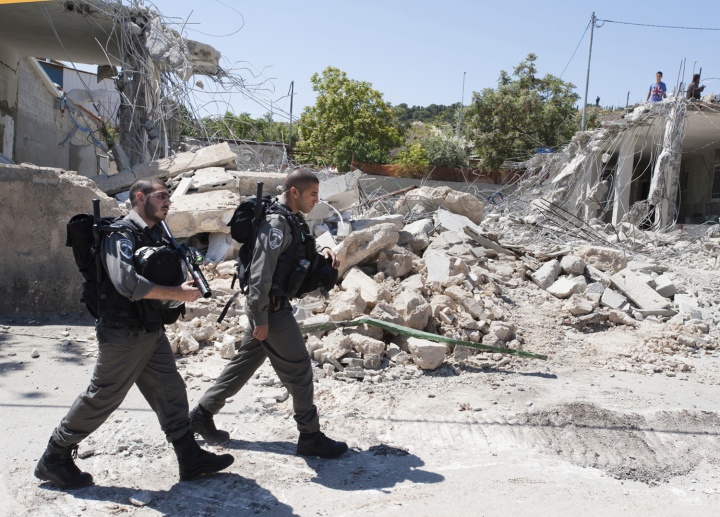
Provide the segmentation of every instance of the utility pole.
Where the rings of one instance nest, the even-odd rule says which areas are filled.
[[[293,107],[294,85],[294,81],[291,81],[290,88],[290,111],[289,134],[289,142],[288,147],[291,148],[292,146],[292,129]]]
[[[590,72],[590,68],[592,49],[594,28],[596,19],[595,13],[593,11],[591,18],[591,28],[589,49],[587,70],[586,79],[585,91],[583,103],[581,130],[584,131],[586,130],[586,122],[587,100],[588,93]]]
[[[462,92],[461,99],[461,107],[459,117],[458,126],[456,132],[458,136],[460,135],[461,127],[463,121],[464,111],[464,96],[465,82],[466,72],[463,72]]]

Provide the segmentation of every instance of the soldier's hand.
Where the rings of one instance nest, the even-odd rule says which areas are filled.
[[[178,300],[185,302],[191,302],[196,300],[201,297],[201,293],[198,288],[194,286],[194,281],[190,280],[185,282],[178,287]]]
[[[268,334],[269,326],[269,325],[265,324],[267,325],[259,325],[255,326],[255,327],[252,334],[254,338],[260,341],[262,341],[266,339]]]
[[[338,269],[339,265],[339,260],[338,260],[336,255],[331,248],[323,248],[321,252],[323,256],[327,259],[332,261],[332,266],[334,269]]]

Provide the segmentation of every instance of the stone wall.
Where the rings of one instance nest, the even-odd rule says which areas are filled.
[[[85,310],[79,302],[82,278],[74,262],[71,249],[65,246],[67,221],[76,213],[92,213],[92,198],[101,198],[101,215],[120,215],[117,202],[96,189],[94,182],[76,174],[58,169],[45,168],[28,165],[0,165],[0,233],[3,239],[0,256],[0,312],[24,312],[28,313],[59,312],[79,312]]]

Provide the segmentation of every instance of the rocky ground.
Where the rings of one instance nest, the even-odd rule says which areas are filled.
[[[268,364],[216,417],[217,424],[231,433],[232,441],[209,449],[232,453],[237,461],[222,474],[191,482],[178,482],[176,461],[152,413],[136,388],[105,425],[80,445],[78,465],[95,476],[95,486],[64,492],[34,479],[32,472],[50,433],[90,377],[97,349],[91,320],[64,315],[42,316],[6,315],[0,319],[0,403],[4,408],[0,512],[7,515],[90,516],[121,515],[303,515],[648,515],[713,515],[720,504],[720,461],[718,454],[720,360],[717,349],[720,277],[706,241],[677,240],[684,253],[668,253],[676,244],[630,256],[635,271],[655,286],[659,274],[669,275],[681,294],[692,298],[696,305],[674,316],[648,316],[629,304],[616,310],[601,305],[597,296],[575,292],[591,301],[589,313],[573,314],[569,308],[581,306],[538,286],[532,275],[547,258],[539,254],[450,262],[447,277],[434,284],[407,280],[416,274],[426,281],[430,266],[414,259],[409,270],[392,278],[400,259],[364,271],[381,286],[370,307],[346,286],[332,295],[345,305],[315,307],[313,319],[325,321],[379,310],[406,323],[418,314],[409,310],[406,290],[423,296],[431,310],[424,327],[447,336],[548,355],[546,360],[447,347],[441,366],[422,370],[419,348],[403,338],[367,330],[353,340],[334,334],[308,340],[317,362],[316,398],[325,433],[348,441],[352,451],[338,460],[305,459],[294,455],[296,435],[289,399]],[[179,352],[177,364],[186,381],[192,406],[223,368],[223,364],[243,316],[233,313],[224,325],[211,324],[229,292],[229,277],[219,267],[207,271],[218,299],[193,305],[186,322],[168,329]],[[432,236],[430,247],[453,254],[453,235],[446,235],[443,242]],[[481,303],[480,309],[452,295],[459,288]],[[378,336],[385,346],[381,353],[371,347]],[[646,265],[663,266],[659,273]]]

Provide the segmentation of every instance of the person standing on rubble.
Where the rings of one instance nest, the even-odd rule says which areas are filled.
[[[663,74],[660,70],[656,74],[656,82],[650,85],[646,99],[646,102],[651,102],[653,103],[660,102],[667,97],[666,93],[667,89],[665,84],[662,80]]]
[[[687,99],[695,100],[699,100],[701,97],[701,93],[705,87],[704,85],[700,86],[700,74],[694,74],[692,78],[692,82],[688,86],[686,95]]]
[[[138,180],[130,188],[132,211],[118,223],[123,229],[105,235],[101,245],[101,260],[106,274],[100,288],[105,297],[96,326],[98,345],[97,360],[89,387],[79,395],[66,415],[53,432],[46,449],[35,468],[35,476],[64,489],[79,488],[93,483],[92,475],[81,471],[74,462],[79,442],[99,428],[122,402],[134,383],[158,416],[162,430],[175,449],[179,465],[180,480],[187,480],[224,469],[235,461],[231,454],[216,455],[201,449],[192,433],[188,413],[189,406],[184,382],[177,369],[174,356],[164,330],[164,323],[179,316],[178,304],[165,301],[190,302],[199,298],[201,292],[183,274],[175,286],[159,285],[138,274],[134,261],[134,251],[146,246],[156,247],[162,245],[163,230],[159,223],[165,220],[171,203],[169,193],[163,182],[155,178],[147,180]],[[183,271],[178,263],[178,273]]]
[[[250,266],[249,290],[246,300],[246,312],[249,318],[249,323],[237,349],[237,353],[190,413],[192,429],[209,442],[223,442],[229,440],[229,433],[216,428],[213,418],[225,404],[227,399],[233,396],[244,386],[267,357],[281,381],[289,391],[293,401],[294,417],[300,434],[296,450],[298,455],[328,458],[340,456],[349,449],[346,443],[329,439],[320,429],[318,412],[314,402],[314,390],[311,360],[298,324],[293,316],[289,293],[293,272],[310,259],[305,242],[315,243],[301,213],[309,213],[319,200],[319,179],[309,169],[295,169],[285,178],[284,191],[274,203],[259,227]],[[333,251],[325,247],[321,254],[337,270],[339,263]]]

